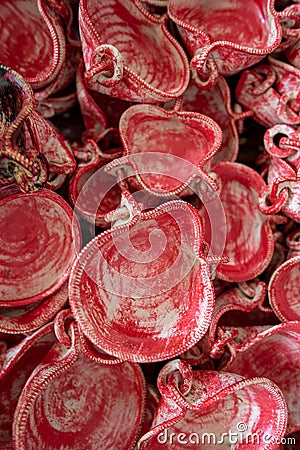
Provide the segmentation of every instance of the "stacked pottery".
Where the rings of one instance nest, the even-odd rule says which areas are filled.
[[[0,386],[0,448],[4,450],[65,450],[78,449],[100,450],[213,449],[289,450],[299,446],[300,418],[299,390],[300,386],[300,230],[300,89],[300,5],[294,0],[219,1],[191,0],[4,0],[0,6]]]

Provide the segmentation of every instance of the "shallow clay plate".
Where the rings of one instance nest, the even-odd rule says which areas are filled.
[[[257,450],[272,450],[277,447],[276,440],[284,436],[286,421],[286,406],[282,395],[276,385],[265,378],[245,378],[232,373],[220,373],[215,371],[197,370],[192,370],[192,380],[188,380],[184,373],[168,372],[168,366],[176,364],[176,360],[163,367],[158,378],[158,384],[162,397],[155,414],[151,430],[139,440],[139,450],[167,450],[185,448],[191,450],[195,448],[203,450],[210,450],[217,447],[224,448],[244,449],[248,447]],[[269,434],[274,437],[274,441],[269,443],[264,440],[264,434]],[[256,438],[255,445],[247,437],[255,434]],[[163,387],[162,382],[162,376],[168,375]],[[230,432],[232,436],[230,441]]]
[[[218,265],[217,271],[220,278],[231,282],[238,282],[250,280],[254,278],[261,273],[268,265],[273,255],[274,241],[268,218],[258,210],[259,193],[266,186],[262,178],[252,169],[241,164],[230,162],[223,162],[216,165],[214,169],[217,175],[221,185],[220,196],[225,211],[227,228],[227,235],[224,253],[229,259],[229,263],[222,263]]]
[[[300,430],[300,402],[299,398],[300,380],[299,361],[300,339],[300,322],[287,322],[271,327],[246,327],[238,329],[239,333],[233,344],[236,351],[236,357],[226,365],[222,370],[230,371],[245,376],[266,377],[274,382],[281,390],[287,403],[288,411],[288,419],[287,432],[290,433]]]
[[[141,370],[138,365],[126,362],[116,365],[106,365],[95,362],[81,354],[70,358],[71,353],[63,359],[58,349],[49,353],[40,366],[34,371],[20,397],[17,408],[13,428],[13,438],[16,448],[54,450],[66,449],[80,450],[84,449],[97,450],[107,450],[112,449],[133,450],[144,412],[146,391],[144,378]]]
[[[150,211],[142,212],[135,216],[127,223],[115,227],[95,237],[82,251],[72,269],[69,287],[69,300],[73,313],[85,335],[98,347],[110,354],[123,359],[140,362],[148,362],[162,360],[179,354],[188,349],[204,335],[209,325],[214,301],[213,289],[206,261],[201,255],[202,231],[198,214],[191,206],[180,201],[172,201]]]
[[[286,261],[274,272],[269,285],[269,299],[272,307],[279,319],[285,322],[295,320],[300,321],[300,256],[298,256]]]
[[[71,208],[59,195],[45,189],[45,190],[29,194],[17,193],[0,199],[0,306],[18,306],[41,300],[57,290],[67,279],[71,265],[81,245],[80,228]]]

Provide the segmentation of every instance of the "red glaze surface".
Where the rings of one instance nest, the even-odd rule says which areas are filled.
[[[87,132],[90,137],[94,138],[94,134],[97,135],[97,133],[108,126],[111,127],[118,127],[120,118],[124,111],[134,104],[131,102],[97,92],[88,88],[84,79],[84,63],[82,61],[78,68],[77,79],[77,87],[78,99],[81,111]]]
[[[113,176],[106,173],[101,168],[115,156],[112,154],[106,154],[102,152],[94,141],[88,139],[85,144],[83,150],[85,154],[90,154],[91,158],[88,162],[79,163],[76,171],[69,183],[68,191],[70,200],[81,217],[93,224],[100,227],[108,228],[111,221],[107,219],[108,214],[114,211],[120,205],[121,199],[121,190],[116,180]]]
[[[226,218],[227,230],[227,238],[224,250],[224,254],[229,258],[229,262],[225,263],[220,263],[217,268],[218,276],[222,279],[233,282],[250,280],[260,274],[268,265],[272,257],[274,246],[274,241],[268,218],[259,211],[258,206],[259,194],[262,189],[266,187],[262,178],[252,169],[238,163],[224,162],[216,165],[214,170],[220,182],[220,198],[223,204]]]
[[[65,54],[65,41],[63,29],[60,23],[48,7],[46,0],[39,0],[38,2],[31,0],[19,0],[7,1],[1,2],[0,13],[0,23],[2,50],[1,61],[20,73],[35,88],[41,88],[53,81],[60,71],[64,62]]]
[[[60,289],[42,301],[21,307],[5,308],[0,308],[0,332],[17,334],[22,333],[29,333],[44,325],[52,319],[66,304],[68,297],[68,285],[66,282]]]
[[[49,169],[51,175],[56,174],[70,174],[74,172],[76,167],[76,162],[69,144],[59,132],[36,111],[32,111],[26,120],[26,126],[31,139],[31,143],[28,137],[28,148],[32,142],[33,146],[46,157]]]
[[[219,448],[247,450],[286,450],[281,437],[300,433],[299,380],[300,322],[289,322],[299,317],[300,211],[300,120],[299,68],[300,0],[275,0],[261,0],[190,0],[3,0],[0,6],[1,61],[10,66],[0,65],[0,450],[69,450],[74,449],[117,450]],[[200,442],[205,433],[223,442]],[[79,255],[80,243],[79,215],[85,247]],[[181,360],[169,362],[156,378],[165,360],[179,356]],[[229,434],[237,432],[239,441],[231,442]],[[133,362],[142,362],[148,389],[139,366]],[[266,56],[263,64],[250,67]],[[72,310],[66,309],[69,295]],[[252,115],[255,121],[242,122]],[[64,201],[69,197],[72,208]]]
[[[26,382],[31,373],[49,350],[53,344],[55,340],[51,325],[48,325],[22,341],[0,356],[0,402],[1,406],[0,425],[0,449],[6,448],[5,445],[11,445],[13,416],[16,408],[19,397]]]
[[[58,195],[48,190],[44,190],[36,193],[28,194],[17,193],[3,198],[0,202],[0,234],[1,238],[0,277],[1,306],[15,306],[27,304],[43,299],[57,290],[67,279],[72,264],[80,248],[81,240],[79,225],[69,205]]]
[[[123,225],[117,226],[95,237],[82,251],[73,267],[70,279],[69,300],[74,314],[86,336],[97,346],[112,355],[128,360],[146,362],[162,360],[179,354],[188,349],[202,337],[208,328],[214,302],[214,296],[206,261],[201,255],[202,235],[201,225],[197,213],[187,204],[174,200],[148,212],[133,213],[131,220]]]
[[[200,370],[191,370],[190,366],[176,360],[167,364],[160,373],[158,383],[162,397],[152,424],[152,429],[139,440],[139,450],[180,449],[185,439],[184,447],[188,449],[198,448],[208,450],[212,448],[212,442],[216,448],[219,443],[223,443],[224,448],[230,448],[229,431],[238,433],[235,443],[235,449],[249,448],[253,450],[260,450],[275,449],[277,445],[275,439],[279,439],[284,436],[286,424],[286,407],[282,394],[275,384],[264,378],[247,378],[231,373],[219,373],[214,371]],[[266,444],[263,437],[266,426],[271,435],[275,437],[274,441]],[[247,441],[246,434],[258,434],[260,443]],[[215,436],[215,442],[205,439],[205,432]],[[176,365],[180,367],[180,373],[177,369]],[[241,428],[244,433],[239,432]],[[179,435],[183,432],[185,436]]]
[[[298,108],[295,100],[297,99],[300,74],[300,70],[273,57],[269,57],[269,64],[257,66],[257,67],[243,72],[237,85],[236,90],[236,95],[238,102],[247,108],[253,111],[255,120],[264,126],[269,127],[281,123],[295,126],[300,124],[300,118]]]
[[[229,88],[224,77],[220,76],[213,88],[206,90],[200,90],[195,81],[191,80],[189,85],[183,96],[183,101],[182,110],[187,111],[193,111],[204,114],[214,119],[221,128],[222,132],[222,144],[220,148],[213,158],[213,162],[216,163],[222,161],[235,161],[238,153],[239,146],[236,122],[243,119],[245,117],[245,113],[237,113],[232,110],[231,103],[231,96]]]
[[[208,88],[214,84],[219,72],[225,76],[234,74],[260,61],[266,55],[270,53],[279,45],[281,38],[281,28],[275,12],[273,0],[260,0],[245,3],[238,0],[211,2],[207,0],[194,0],[187,2],[180,0],[170,0],[168,7],[169,15],[176,23],[190,55],[193,59],[191,66],[198,74],[198,84]]]
[[[152,193],[161,194],[179,194],[183,192],[187,185],[191,183],[192,179],[209,169],[212,158],[220,148],[222,135],[220,127],[211,119],[207,116],[193,112],[177,111],[178,110],[167,111],[159,107],[150,105],[135,105],[126,110],[121,117],[120,124],[120,133],[124,148],[124,157],[129,156],[129,165],[131,155],[137,155],[137,158],[133,158],[133,166],[138,186]],[[143,152],[147,152],[144,158]],[[114,161],[114,165],[118,162]],[[184,164],[186,160],[188,164]]]
[[[125,450],[133,450],[140,429],[145,405],[145,381],[140,367],[135,364],[126,362],[115,365],[100,363],[87,357],[80,352],[77,342],[68,348],[59,343],[55,344],[51,350],[33,372],[29,379],[18,401],[13,428],[13,440],[15,448],[34,449],[80,449],[87,448],[96,450],[101,449],[121,448]]]
[[[146,408],[142,429],[140,434],[141,436],[143,435],[150,430],[155,413],[161,397],[159,392],[157,388],[152,385],[148,383],[147,385],[146,400]]]
[[[85,78],[89,87],[99,92],[127,100],[147,102],[151,103],[168,101],[181,95],[187,87],[189,79],[189,74],[187,57],[178,43],[170,34],[166,25],[166,16],[159,18],[151,15],[138,0],[105,1],[101,2],[101,7],[95,0],[81,0],[79,13],[79,22],[85,63],[86,67]],[[129,40],[132,45],[127,45]]]
[[[271,203],[270,211],[278,212],[280,209],[285,215],[300,223],[300,181],[299,177],[300,165],[299,148],[300,150],[299,131],[295,131],[290,125],[278,124],[267,130],[264,139],[264,144],[267,151],[271,156],[268,167],[268,174],[269,196]],[[281,137],[278,147],[275,143],[275,137]],[[283,203],[279,201],[283,197]],[[268,208],[265,212],[268,213]]]
[[[245,376],[261,376],[266,377],[273,381],[281,390],[287,402],[288,410],[288,422],[287,433],[291,433],[300,429],[300,407],[298,394],[300,387],[299,355],[300,343],[300,322],[288,322],[272,327],[252,327],[241,329],[234,345],[237,352],[235,358],[225,366],[224,370],[233,372]]]
[[[268,287],[270,303],[274,311],[281,321],[300,321],[300,256],[288,260],[278,267],[278,268],[273,274]]]

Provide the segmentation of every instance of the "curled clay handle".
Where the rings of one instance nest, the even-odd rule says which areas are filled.
[[[216,82],[219,75],[217,65],[215,61],[210,57],[210,53],[215,49],[216,45],[215,44],[211,44],[203,47],[195,54],[190,63],[190,67],[195,80],[200,89],[209,89],[214,86]]]
[[[271,189],[269,186],[264,190],[260,193],[258,208],[264,214],[269,215],[273,215],[279,212],[284,206],[288,200],[289,194],[287,187],[284,188],[278,192],[278,186],[275,182]],[[275,201],[271,202],[270,199],[270,194],[272,197],[276,197]]]
[[[293,38],[298,40],[300,36],[300,4],[295,4],[289,6],[282,11],[278,13],[282,30],[282,34],[284,38],[289,39]]]
[[[287,124],[294,125],[300,125],[299,103],[299,93],[295,90],[282,94],[279,100],[277,111],[278,117]],[[293,106],[289,108],[289,104],[293,101]]]
[[[163,367],[158,376],[157,385],[161,395],[171,398],[176,401],[189,393],[192,386],[193,380],[193,374],[192,367],[186,362],[182,360],[176,359],[168,363]]]
[[[257,96],[262,95],[268,91],[274,84],[276,80],[276,74],[274,70],[269,66],[265,65],[261,65],[255,69],[251,70],[248,75],[247,80],[246,92],[253,96]]]
[[[104,44],[97,47],[94,52],[92,57],[91,66],[85,73],[84,76],[86,82],[89,88],[93,88],[94,85],[98,83],[105,87],[112,87],[118,84],[122,81],[123,75],[123,65],[120,53],[114,46],[108,44]]]
[[[286,243],[290,250],[293,250],[297,252],[300,252],[300,229],[298,228],[288,235],[286,239]],[[300,256],[300,253],[299,254]]]
[[[285,158],[293,154],[295,151],[294,149],[288,146],[288,142],[293,143],[292,138],[295,132],[294,128],[286,124],[277,124],[267,130],[264,136],[264,145],[267,152],[272,156],[279,158]],[[283,135],[287,137],[281,138],[279,142],[280,147],[277,146],[274,141],[274,137],[277,135]],[[300,141],[297,140],[298,145],[300,149]]]
[[[113,356],[101,351],[101,350],[96,348],[82,332],[79,328],[79,337],[81,345],[81,351],[85,356],[89,358],[93,361],[99,364],[108,365],[112,365],[119,364],[123,362],[122,360],[114,356]]]

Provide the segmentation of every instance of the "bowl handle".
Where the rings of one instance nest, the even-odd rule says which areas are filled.
[[[88,87],[94,89],[95,85],[100,84],[105,87],[112,87],[118,84],[122,81],[123,75],[123,65],[121,56],[118,50],[113,46],[108,44],[104,44],[97,47],[94,51],[91,61],[91,67],[85,71],[84,77]]]

